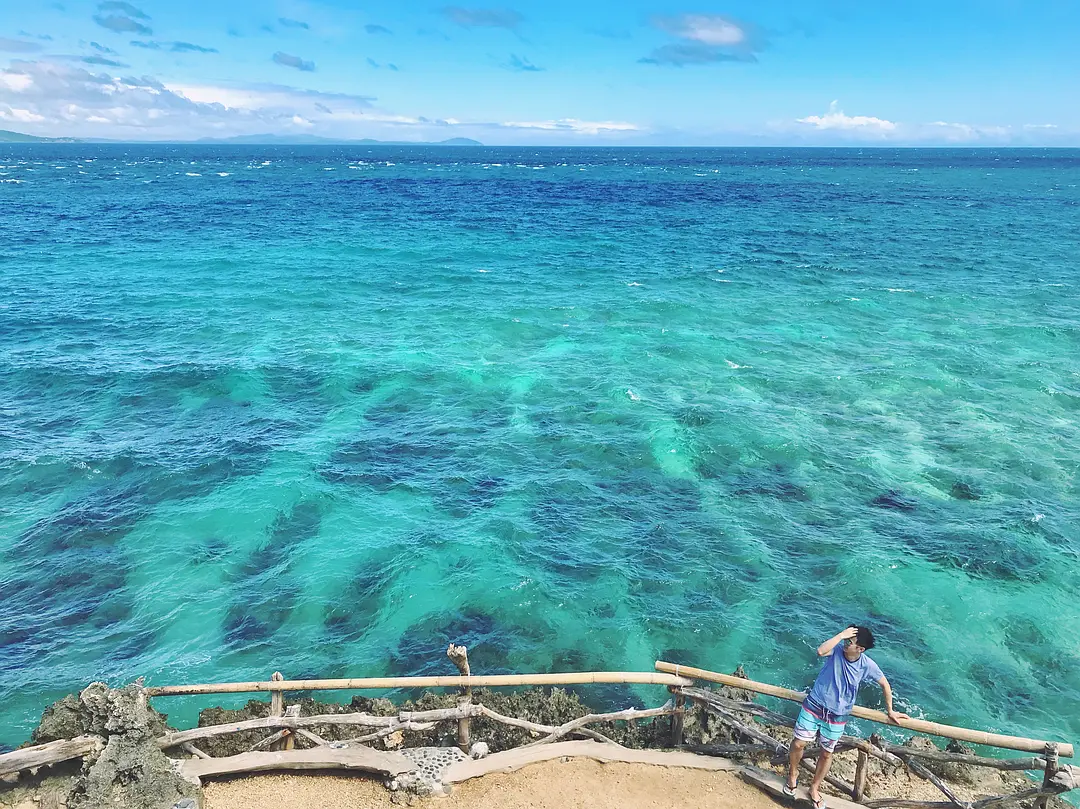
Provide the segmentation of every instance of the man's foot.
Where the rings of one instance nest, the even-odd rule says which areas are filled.
[[[796,798],[797,776],[794,782],[786,778],[783,788],[783,792],[787,797]]]
[[[824,797],[819,792],[815,795],[815,790],[811,786],[810,795],[810,800],[815,809],[825,809],[826,805]]]

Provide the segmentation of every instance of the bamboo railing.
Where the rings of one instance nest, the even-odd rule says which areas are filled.
[[[893,723],[883,712],[857,706],[852,711],[853,716],[882,724],[897,726],[919,733],[938,736],[975,744],[1029,752],[1044,752],[1048,745],[1054,745],[1059,756],[1071,758],[1074,754],[1073,745],[1062,742],[1053,742],[986,732],[957,727],[916,719],[906,719]],[[700,669],[657,660],[654,667],[659,671],[700,680],[703,680],[801,703],[807,694],[789,689]]]
[[[580,673],[490,675],[475,676],[433,676],[298,680],[279,680],[153,687],[147,688],[147,696],[154,697],[232,693],[245,693],[326,690],[387,690],[394,689],[545,686],[591,684],[649,684],[670,686],[691,685],[689,678],[654,672],[586,672]]]

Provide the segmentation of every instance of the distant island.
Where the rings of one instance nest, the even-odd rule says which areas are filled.
[[[0,129],[0,143],[120,143],[124,142],[141,143],[187,143],[233,145],[373,145],[416,146],[483,146],[481,142],[467,138],[453,138],[436,142],[404,141],[383,141],[372,139],[362,139],[356,140],[327,138],[311,135],[275,135],[269,134],[236,136],[227,138],[205,138],[192,141],[119,141],[95,138],[85,139],[63,137],[55,138],[37,136]]]
[[[0,143],[65,143],[80,142],[76,139],[70,138],[52,138],[35,136],[6,130],[0,130]]]

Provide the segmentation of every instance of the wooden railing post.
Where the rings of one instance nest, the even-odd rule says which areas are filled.
[[[1057,773],[1059,764],[1058,755],[1058,745],[1055,743],[1047,743],[1044,752],[1045,766],[1044,770],[1043,789],[1048,790],[1053,788],[1052,781]],[[1049,799],[1046,795],[1037,798],[1034,804],[1034,809],[1046,809]]]
[[[455,646],[452,642],[447,649],[447,655],[458,669],[462,677],[470,677],[471,673],[467,655],[467,646]],[[463,752],[468,753],[470,748],[470,718],[466,717],[458,719],[458,729],[457,734],[458,746]],[[472,692],[470,684],[462,687],[458,702],[459,707],[465,707],[472,704]]]
[[[677,748],[683,746],[684,732],[685,698],[683,694],[675,692],[674,711],[672,715],[671,726],[671,746]]]
[[[295,746],[295,734],[291,729],[283,741],[283,750],[292,750]],[[284,712],[284,716],[289,717],[299,717],[301,707],[298,703],[287,707]]]
[[[281,717],[284,713],[284,695],[282,691],[272,691],[270,703],[270,717]],[[274,672],[271,677],[272,681],[279,682],[284,680],[283,675],[279,672]],[[283,745],[283,741],[276,741],[271,746],[270,750],[281,750]]]
[[[855,802],[862,802],[864,796],[867,777],[867,772],[868,756],[865,751],[859,750],[858,755],[854,780],[854,788],[852,797]]]

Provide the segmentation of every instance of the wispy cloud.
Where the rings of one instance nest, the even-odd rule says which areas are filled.
[[[631,34],[627,31],[612,28],[600,27],[594,27],[585,29],[585,33],[605,39],[618,40],[627,40],[631,38]]]
[[[111,54],[115,55],[116,51],[111,48],[104,46],[99,43],[95,41],[89,42],[89,47],[101,53],[107,54]]]
[[[394,72],[398,72],[399,70],[398,66],[393,63],[387,63],[384,65],[369,57],[366,60],[369,66],[375,69],[382,69],[383,67]]]
[[[151,50],[166,51],[178,53],[219,53],[217,49],[186,42],[179,41],[169,42],[132,40],[130,44],[135,47]]]
[[[151,28],[127,16],[119,15],[114,15],[105,16],[101,15],[94,15],[93,19],[100,26],[116,33],[131,33],[146,36],[152,35],[153,32]]]
[[[848,116],[840,109],[838,101],[833,100],[830,105],[829,111],[823,115],[812,115],[797,119],[798,123],[808,125],[820,130],[832,130],[889,133],[897,130],[897,123],[885,119],[862,115]]]
[[[126,64],[115,60],[113,60],[100,56],[92,55],[90,56],[83,57],[79,60],[85,64],[101,66],[123,68],[130,66]]]
[[[288,18],[280,17],[277,22],[284,27],[288,28],[308,30],[310,29],[310,25],[306,22]]]
[[[986,139],[996,140],[1008,138],[1011,131],[1011,127],[999,126],[975,125],[971,124],[939,121],[930,123],[930,127],[938,131],[945,140],[952,142],[971,142]]]
[[[515,54],[511,54],[508,63],[503,65],[504,68],[515,72],[543,72],[545,69],[534,64],[525,57],[519,57]]]
[[[761,32],[753,25],[723,15],[685,14],[684,15],[655,17],[652,21],[654,27],[675,37],[679,40],[654,49],[648,56],[639,59],[640,63],[681,67],[692,65],[725,62],[757,62],[756,53],[760,52],[767,44]]]
[[[374,24],[368,24],[364,26],[367,34],[374,35],[380,34],[391,35],[393,32],[388,28],[382,25]]]
[[[41,51],[43,46],[38,43],[21,40],[0,37],[0,51],[16,53],[31,53]]]
[[[212,53],[218,53],[218,50],[214,48],[201,46],[196,44],[180,41],[172,42],[170,50],[173,52],[185,52],[209,54]]]
[[[310,72],[315,70],[315,63],[311,61],[307,61],[297,56],[278,51],[272,57],[272,61],[277,64],[288,67],[297,69],[301,71]]]
[[[628,132],[642,131],[639,126],[631,123],[611,121],[593,122],[567,118],[563,119],[519,122],[521,121],[504,122],[494,125],[502,128],[517,129],[528,129],[552,132],[560,132],[585,135],[596,135],[605,133]]]
[[[467,28],[482,27],[501,28],[515,31],[524,19],[519,12],[509,9],[469,9],[457,6],[442,8],[442,13],[449,20],[460,26]]]
[[[7,68],[0,69],[0,121],[18,121],[54,132],[83,133],[90,131],[113,137],[134,133],[140,137],[185,137],[238,132],[291,131],[308,128],[311,121],[327,115],[318,109],[333,109],[333,119],[363,121],[374,99],[358,95],[322,93],[277,85],[259,85],[243,87],[186,86],[166,85],[152,78],[119,77],[56,61],[15,61]]]
[[[106,0],[98,4],[99,11],[118,11],[130,17],[138,19],[149,20],[150,16],[132,4],[121,0]]]

